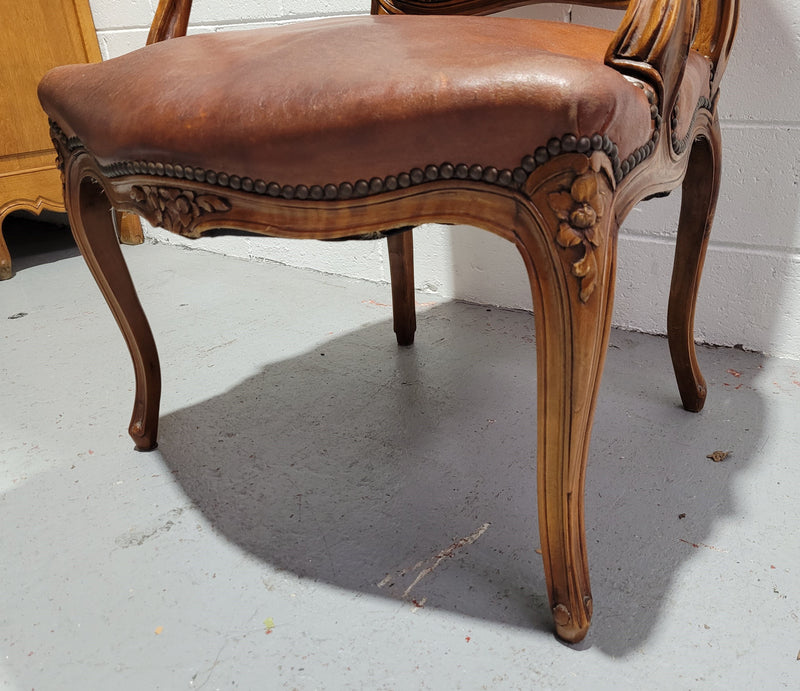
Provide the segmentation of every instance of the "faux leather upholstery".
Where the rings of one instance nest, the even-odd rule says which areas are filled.
[[[64,66],[48,73],[38,89],[45,111],[71,136],[77,136],[101,164],[141,160],[196,167],[279,184],[323,185],[393,175],[431,164],[475,164],[512,169],[552,138],[607,134],[624,158],[651,139],[653,123],[646,93],[603,62],[612,32],[582,26],[508,18],[464,17],[367,16],[320,20],[252,31],[194,35],[156,44],[100,64]],[[707,84],[707,77],[686,82]]]

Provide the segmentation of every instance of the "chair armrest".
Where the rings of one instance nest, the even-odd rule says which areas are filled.
[[[698,9],[698,0],[631,0],[622,22],[606,55],[606,63],[621,72],[645,81],[655,88],[659,98],[661,113],[671,112],[684,71],[686,59],[697,29]]]
[[[192,4],[192,0],[160,0],[151,26],[146,45],[185,35],[187,30],[188,22]]]

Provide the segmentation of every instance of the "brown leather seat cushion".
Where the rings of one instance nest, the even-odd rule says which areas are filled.
[[[595,28],[520,19],[485,17],[367,16],[319,20],[257,30],[196,35],[159,43],[100,64],[59,67],[47,74],[38,89],[44,108],[69,136],[77,136],[102,164],[141,160],[193,167],[285,185],[321,185],[381,177],[444,163],[490,166],[512,169],[555,136],[607,134],[623,158],[649,141],[652,130],[650,106],[643,91],[602,62],[613,33]]]

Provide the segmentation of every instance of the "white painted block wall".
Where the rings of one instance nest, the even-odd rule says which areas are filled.
[[[740,345],[773,355],[800,358],[800,198],[798,191],[800,164],[800,92],[795,86],[800,73],[800,0],[744,0],[739,33],[723,87],[720,109],[724,141],[724,174],[716,221],[706,264],[696,319],[697,340],[720,345]],[[434,294],[509,307],[530,309],[531,301],[524,267],[512,244],[475,228],[427,226],[415,231],[417,288]],[[620,233],[618,282],[614,324],[628,329],[663,334],[679,201],[678,191],[669,198],[640,204],[628,217]],[[148,236],[163,242],[179,243],[254,260],[267,260],[381,282],[389,281],[388,260],[384,242],[326,243],[265,238],[220,237],[189,241],[159,229],[147,229]],[[196,0],[189,33],[257,27],[271,23],[368,12],[368,0]],[[144,45],[157,0],[90,0],[103,57],[113,57]],[[513,13],[565,21],[593,23],[615,28],[621,15],[578,7],[544,5]]]

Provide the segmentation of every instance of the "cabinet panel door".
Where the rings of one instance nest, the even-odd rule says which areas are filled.
[[[60,64],[100,61],[100,56],[94,26],[87,0],[24,0],[3,3],[2,18],[0,22],[0,173],[29,168],[43,153],[50,157],[51,145],[46,118],[39,105],[36,93],[38,82],[47,70]]]

